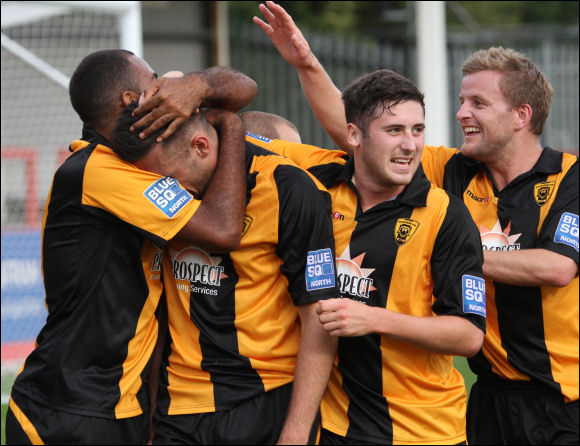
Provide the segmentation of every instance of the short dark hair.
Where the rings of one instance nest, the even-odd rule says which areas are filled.
[[[111,118],[115,111],[116,99],[125,91],[134,91],[140,94],[140,85],[129,63],[129,58],[135,54],[127,50],[116,49],[98,51],[90,54],[83,59],[76,69],[71,78],[69,86],[69,93],[72,106],[84,123],[91,127],[98,123]]]
[[[156,143],[156,139],[166,130],[170,123],[154,132],[145,139],[140,139],[139,134],[144,128],[136,128],[134,132],[129,131],[131,127],[145,115],[140,115],[132,116],[133,111],[138,107],[138,101],[132,101],[129,105],[122,109],[117,119],[117,125],[111,136],[111,147],[116,154],[122,159],[128,162],[132,163],[139,160],[148,154],[152,150]],[[191,130],[192,126],[205,126],[206,128],[210,126],[202,112],[194,114],[177,129],[170,137],[163,141],[164,147],[168,152],[178,150],[183,150],[182,145],[174,143],[184,136],[188,130]]]
[[[410,79],[390,70],[382,69],[362,76],[354,80],[343,90],[342,97],[344,104],[347,123],[355,123],[360,129],[366,137],[370,121],[381,116],[385,111],[392,114],[392,108],[405,101],[417,101],[422,107],[425,113],[424,96]]]

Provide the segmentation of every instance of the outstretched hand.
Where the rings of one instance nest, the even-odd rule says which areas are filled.
[[[298,69],[307,67],[311,64],[314,57],[306,40],[288,13],[279,5],[271,1],[267,1],[265,5],[260,3],[259,8],[267,22],[267,23],[257,17],[253,17],[254,23],[260,27],[270,38],[284,60]]]

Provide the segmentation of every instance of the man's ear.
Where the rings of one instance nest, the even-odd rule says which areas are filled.
[[[127,106],[133,101],[138,101],[139,99],[139,94],[133,91],[124,91],[121,97],[122,107],[126,107]]]
[[[210,142],[206,134],[196,132],[192,136],[190,140],[190,149],[196,153],[200,158],[204,158],[209,155],[211,150]]]
[[[360,145],[361,140],[362,136],[362,132],[360,128],[356,125],[352,123],[348,123],[347,126],[346,131],[346,135],[347,141],[351,146],[356,147]]]
[[[533,114],[533,110],[529,104],[523,104],[515,109],[514,117],[515,115],[515,121],[514,123],[516,130],[519,130],[526,127],[530,122]]]

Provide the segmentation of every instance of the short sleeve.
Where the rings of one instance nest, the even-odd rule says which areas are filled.
[[[437,147],[433,146],[424,146],[421,161],[422,166],[425,173],[430,182],[438,187],[443,188],[445,166],[451,157],[459,152],[455,149],[442,146]]]
[[[442,315],[454,315],[466,318],[478,327],[485,331],[486,312],[485,283],[482,270],[483,260],[483,253],[479,233],[465,205],[455,197],[449,196],[450,200],[444,220],[438,232],[432,254],[431,262],[435,301],[432,307],[435,314]]]
[[[570,168],[560,183],[555,199],[541,228],[538,239],[537,248],[549,250],[563,255],[572,259],[578,264],[579,260],[579,195],[578,191],[579,175],[578,161]]]
[[[132,226],[149,238],[153,239],[160,238],[167,241],[177,234],[191,218],[198,208],[200,203],[174,179],[138,169],[132,164],[122,161],[109,149],[99,145],[88,161],[84,173],[82,197],[82,204],[90,212],[91,208],[101,215],[103,211]]]
[[[335,267],[335,252],[331,212],[331,199],[329,193],[319,189],[307,173],[292,165],[280,165],[275,169],[274,178],[278,190],[279,204],[278,246],[276,251],[283,263],[280,269],[288,280],[288,289],[295,305],[300,305],[338,296]]]

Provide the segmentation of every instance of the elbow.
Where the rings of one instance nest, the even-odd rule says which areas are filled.
[[[470,358],[476,355],[481,349],[483,343],[484,337],[484,332],[480,329],[474,326],[472,332],[467,338],[465,343],[463,347],[463,351],[461,355],[467,357],[465,358]]]
[[[257,94],[258,90],[258,86],[256,82],[247,76],[245,88],[241,89],[239,102],[236,104],[234,112],[236,112],[240,110],[251,103],[254,99]]]
[[[545,281],[547,286],[558,287],[565,287],[569,285],[574,279],[578,274],[578,267],[575,262],[570,260],[556,265],[548,271],[548,275]]]
[[[256,82],[252,79],[249,78],[249,83],[248,90],[249,88],[248,99],[248,104],[253,101],[253,100],[257,94],[258,90],[258,86]]]
[[[237,250],[240,246],[241,240],[241,232],[232,233],[222,233],[218,238],[217,236],[213,243],[212,251],[216,253],[225,253]]]

